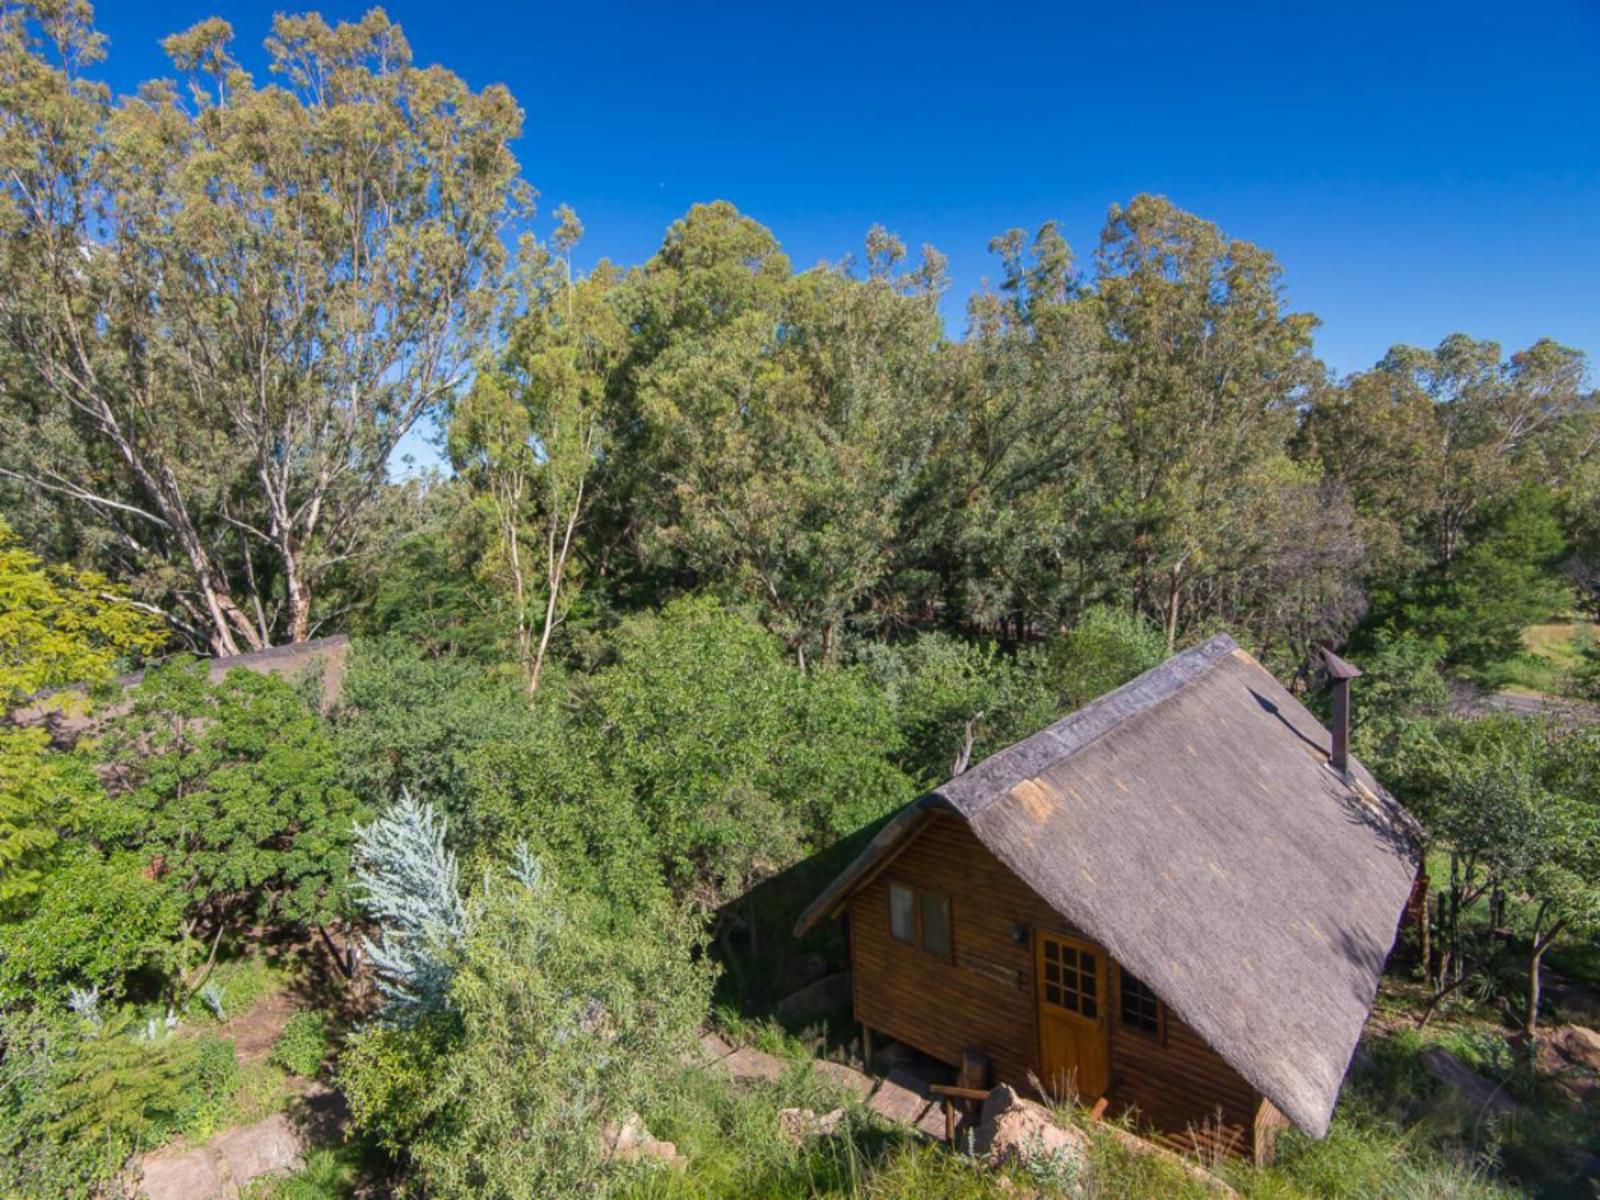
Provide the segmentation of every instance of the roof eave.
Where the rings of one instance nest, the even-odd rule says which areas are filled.
[[[856,857],[800,915],[794,930],[795,936],[804,936],[825,919],[836,914],[854,893],[867,883],[887,861],[915,835],[936,811],[950,811],[952,806],[937,792],[930,792],[907,804],[879,830]]]

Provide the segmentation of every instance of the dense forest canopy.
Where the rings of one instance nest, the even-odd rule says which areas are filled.
[[[770,229],[722,199],[693,206],[644,263],[575,266],[581,216],[563,205],[542,218],[513,150],[524,118],[511,94],[417,62],[380,9],[351,24],[279,15],[259,80],[234,57],[228,23],[213,18],[167,40],[173,76],[118,97],[95,75],[105,50],[85,0],[0,3],[0,709],[97,704],[75,746],[35,725],[0,723],[0,1190],[21,1195],[100,1195],[139,1152],[180,1134],[201,1140],[238,1113],[239,1065],[210,1027],[259,996],[267,962],[287,953],[316,979],[358,1136],[392,1185],[433,1196],[578,1194],[628,1185],[595,1133],[640,1112],[671,1112],[684,1050],[716,997],[731,1013],[777,999],[788,929],[762,898],[920,793],[1213,633],[1225,631],[1316,704],[1322,646],[1342,646],[1368,673],[1356,686],[1356,748],[1422,821],[1431,878],[1404,970],[1423,1013],[1490,1002],[1536,1045],[1545,959],[1600,933],[1600,742],[1578,706],[1554,720],[1465,716],[1455,692],[1527,679],[1530,626],[1572,631],[1560,670],[1539,658],[1544,699],[1600,700],[1600,405],[1583,353],[1545,340],[1515,351],[1460,333],[1339,378],[1316,358],[1317,317],[1292,306],[1275,256],[1152,194],[1110,205],[1098,243],[1080,258],[1052,222],[994,237],[995,282],[968,298],[959,335],[941,317],[945,259],[874,226],[858,254],[797,270]],[[190,659],[303,643],[337,632],[354,638],[301,678],[208,670]],[[314,1076],[334,1054],[321,1018],[306,1014],[281,1070]],[[433,430],[448,469],[398,480],[395,449],[412,430]],[[120,669],[150,668],[126,693],[106,686]]]
[[[169,40],[176,78],[118,99],[92,76],[102,48],[81,5],[8,10],[5,26],[5,271],[0,320],[7,366],[0,473],[13,523],[37,549],[120,577],[167,619],[176,644],[223,654],[385,621],[380,598],[396,566],[473,577],[478,591],[428,586],[450,622],[511,644],[534,687],[552,650],[616,616],[697,589],[751,605],[800,661],[836,660],[858,642],[932,627],[1021,644],[1061,631],[1098,602],[1141,612],[1163,628],[1169,646],[1226,625],[1279,665],[1293,665],[1315,639],[1344,640],[1377,598],[1456,562],[1525,483],[1548,490],[1572,572],[1593,586],[1600,417],[1582,354],[1546,341],[1507,356],[1497,344],[1455,334],[1433,349],[1397,346],[1370,370],[1336,380],[1315,359],[1315,316],[1291,310],[1275,257],[1156,196],[1113,206],[1093,255],[1082,264],[1051,224],[994,238],[998,283],[969,300],[966,334],[951,338],[935,306],[947,283],[936,250],[912,260],[894,235],[874,228],[859,256],[796,271],[769,230],[723,201],[695,206],[644,265],[572,271],[581,224],[568,208],[541,242],[512,149],[522,116],[503,88],[473,92],[444,69],[416,67],[401,32],[379,14],[333,29],[316,17],[280,20],[268,45],[271,81],[260,85],[231,57],[226,23],[212,20]],[[385,471],[399,438],[428,417],[445,428],[450,477],[400,486]],[[414,541],[425,528],[436,544],[425,564]]]

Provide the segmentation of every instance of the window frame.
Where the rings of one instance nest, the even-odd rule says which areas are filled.
[[[1133,975],[1118,962],[1116,972],[1117,980],[1116,1013],[1118,1029],[1164,1046],[1167,1041],[1167,1006],[1144,981]],[[1148,1028],[1144,1023],[1129,1020],[1125,1010],[1126,981],[1131,978],[1155,1003],[1155,1028]]]
[[[885,917],[891,942],[921,952],[941,962],[953,963],[955,959],[954,910],[953,901],[948,893],[917,886],[900,879],[887,880],[888,891],[886,895]],[[941,904],[945,914],[947,945],[942,951],[927,947],[924,917],[924,904],[930,900]],[[897,888],[911,894],[914,931],[914,941],[907,941],[896,935],[894,928],[894,906],[893,891]]]

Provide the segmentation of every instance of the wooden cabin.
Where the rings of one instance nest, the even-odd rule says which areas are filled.
[[[1178,656],[955,778],[901,810],[801,916],[798,933],[833,915],[847,919],[855,1015],[870,1034],[893,1038],[954,1066],[972,1051],[987,1058],[992,1081],[1129,1114],[1144,1130],[1178,1148],[1269,1158],[1279,1129],[1291,1122],[1316,1138],[1324,1135],[1417,872],[1414,826],[1392,798],[1304,706],[1229,638],[1221,636]],[[1346,690],[1354,670],[1339,662],[1334,686]]]

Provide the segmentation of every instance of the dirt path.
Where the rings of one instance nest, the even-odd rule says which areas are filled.
[[[265,1059],[292,1015],[302,1007],[287,988],[264,998],[247,1011],[223,1023],[217,1032],[234,1042],[241,1066]]]

